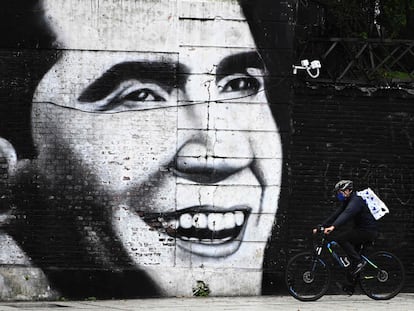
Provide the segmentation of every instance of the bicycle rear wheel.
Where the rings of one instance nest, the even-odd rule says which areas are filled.
[[[397,295],[401,290],[404,284],[405,278],[405,270],[400,260],[396,256],[389,252],[379,251],[369,256],[369,262],[362,271],[359,278],[361,289],[371,298],[377,300],[385,300],[390,299]]]
[[[327,266],[323,260],[313,255],[312,253],[307,252],[298,254],[289,261],[286,269],[285,280],[289,293],[298,300],[305,301],[313,301],[318,299],[324,295],[329,288],[331,275],[329,266]]]

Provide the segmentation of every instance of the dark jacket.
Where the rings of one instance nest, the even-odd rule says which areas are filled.
[[[349,198],[344,202],[342,206],[335,211],[329,218],[324,221],[323,226],[327,227],[332,225],[336,228],[341,226],[345,224],[352,219],[354,220],[354,227],[358,229],[370,231],[378,231],[378,226],[377,222],[371,213],[367,205],[364,200],[353,192]]]

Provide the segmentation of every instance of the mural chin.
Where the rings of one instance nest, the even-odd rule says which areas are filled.
[[[238,250],[242,242],[248,218],[252,209],[247,206],[235,206],[228,208],[206,205],[204,206],[193,206],[176,212],[152,215],[147,213],[142,216],[146,223],[160,232],[164,232],[170,236],[176,239],[177,246],[187,251],[203,257],[222,257],[230,255]]]

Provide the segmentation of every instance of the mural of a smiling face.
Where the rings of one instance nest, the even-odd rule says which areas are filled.
[[[79,247],[104,268],[116,269],[126,262],[147,272],[165,295],[189,295],[196,280],[203,280],[215,291],[223,295],[237,287],[241,294],[260,294],[261,271],[265,246],[273,225],[280,191],[282,152],[280,136],[268,104],[264,89],[265,68],[260,58],[248,26],[236,1],[123,1],[121,5],[112,1],[44,0],[43,7],[47,21],[57,37],[56,44],[62,49],[60,58],[39,83],[33,96],[32,117],[32,134],[38,155],[31,163],[31,172],[35,172],[38,191],[46,205],[56,213],[56,222],[65,221],[69,231],[76,230]]]

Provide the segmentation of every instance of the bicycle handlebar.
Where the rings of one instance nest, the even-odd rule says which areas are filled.
[[[313,236],[317,236],[316,240],[317,239],[318,240],[317,244],[320,245],[322,245],[324,242],[327,235],[324,233],[325,227],[321,225],[318,225],[314,230],[316,229],[316,232],[313,232]]]
[[[320,233],[318,234],[324,233],[325,227],[321,226],[323,225],[318,225],[315,229],[314,227],[314,231],[316,228],[316,232],[313,234],[317,234]]]

